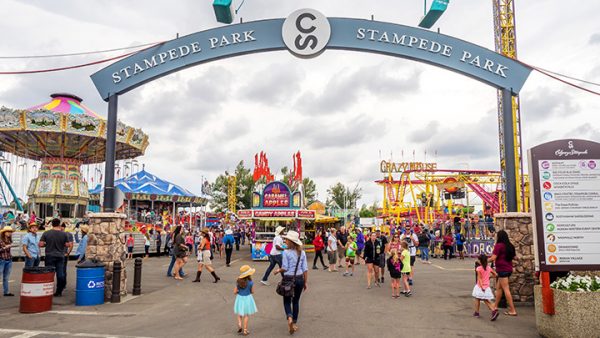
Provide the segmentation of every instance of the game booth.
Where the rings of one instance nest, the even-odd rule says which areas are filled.
[[[302,193],[299,191],[292,192],[288,185],[279,181],[274,181],[267,184],[261,192],[253,192],[252,201],[252,209],[240,210],[236,213],[241,220],[247,220],[251,226],[251,236],[252,240],[251,249],[252,260],[268,260],[268,254],[271,249],[273,239],[275,235],[275,230],[278,226],[282,226],[289,230],[297,230],[303,240],[305,237],[305,224],[315,220],[315,210],[301,209]]]

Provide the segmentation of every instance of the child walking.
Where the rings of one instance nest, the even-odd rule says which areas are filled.
[[[480,302],[483,301],[491,311],[491,321],[495,321],[498,317],[499,313],[494,304],[491,301],[495,298],[490,287],[490,274],[496,278],[497,274],[488,264],[488,259],[486,255],[483,254],[478,257],[478,266],[476,267],[477,281],[473,289],[472,295],[474,298],[474,305],[475,311],[473,316],[479,318]]]
[[[354,270],[354,266],[356,257],[356,253],[358,249],[357,245],[354,241],[354,239],[352,236],[348,236],[348,241],[345,247],[346,253],[346,270],[343,276],[353,276]],[[349,269],[351,269],[350,273]]]
[[[400,258],[402,262],[402,266],[401,273],[402,275],[403,291],[400,292],[406,296],[406,297],[410,297],[412,294],[409,283],[409,279],[411,271],[410,259],[410,254],[408,250],[408,243],[405,241],[401,241],[401,247],[402,251],[400,255]]]
[[[399,257],[397,249],[392,249],[390,253],[391,255],[387,263],[388,269],[390,273],[391,281],[392,294],[392,298],[399,298],[400,294],[400,280],[402,276],[402,266],[403,268],[402,262]]]
[[[250,276],[255,273],[255,270],[248,265],[245,265],[240,268],[240,272],[234,292],[237,295],[235,301],[234,308],[234,312],[238,317],[238,334],[247,335],[249,334],[248,325],[249,316],[257,312],[257,308],[254,299],[252,295],[253,291],[253,282]]]

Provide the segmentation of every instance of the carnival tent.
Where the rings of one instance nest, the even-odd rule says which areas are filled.
[[[131,199],[138,199],[143,200],[146,195],[150,199],[163,200],[159,197],[172,197],[177,196],[179,202],[199,202],[209,197],[203,194],[197,196],[184,188],[160,178],[148,172],[143,170],[133,174],[128,177],[115,181],[115,186],[127,196],[131,196]],[[97,185],[94,189],[90,190],[90,195],[99,195],[103,190],[102,185]]]

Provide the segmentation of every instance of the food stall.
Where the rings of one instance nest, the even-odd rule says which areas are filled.
[[[253,192],[252,205],[252,209],[240,210],[236,213],[241,220],[247,220],[251,226],[251,252],[253,260],[268,260],[268,254],[272,246],[275,230],[278,226],[282,226],[289,230],[298,231],[301,238],[305,238],[305,223],[315,219],[315,211],[311,210],[301,209],[302,196],[300,191],[296,191],[292,192],[288,185],[279,181],[274,181],[267,184],[262,191],[257,192]]]

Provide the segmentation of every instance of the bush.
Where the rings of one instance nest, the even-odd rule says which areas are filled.
[[[553,288],[566,291],[577,292],[600,292],[600,277],[584,276],[577,276],[569,275],[569,276],[560,278],[558,279],[550,285]]]

